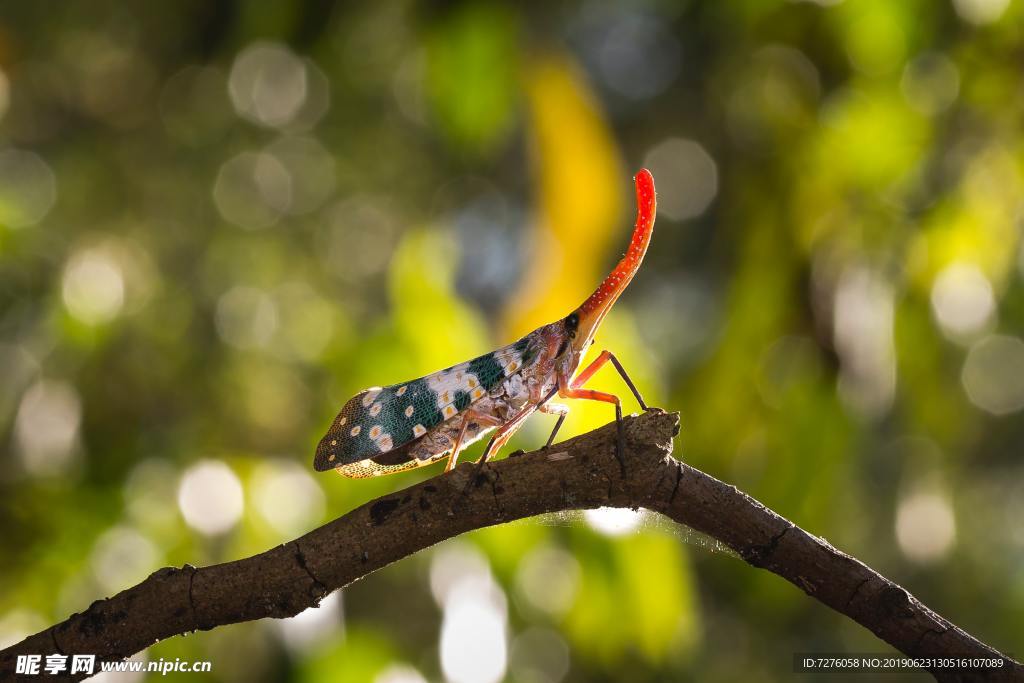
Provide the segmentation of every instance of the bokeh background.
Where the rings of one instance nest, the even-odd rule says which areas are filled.
[[[626,246],[633,213],[631,173],[647,165],[658,181],[659,213],[652,253],[598,337],[599,346],[614,349],[653,404],[683,413],[676,456],[739,487],[902,584],[944,615],[1006,652],[1024,653],[1024,421],[1024,254],[1021,250],[1024,8],[1011,0],[788,2],[553,2],[526,8],[487,2],[105,2],[3,3],[0,22],[0,642],[11,643],[169,564],[209,564],[247,556],[300,535],[363,502],[437,472],[437,468],[366,482],[311,472],[312,449],[343,401],[363,387],[409,379],[490,350],[572,310],[593,288]],[[884,643],[786,584],[649,515],[607,510],[505,525],[456,539],[380,571],[294,619],[237,625],[161,642],[141,657],[213,660],[213,681],[513,682],[790,680],[793,651],[887,652]],[[608,406],[577,404],[565,435],[609,421]],[[553,418],[538,415],[511,448],[540,445]],[[614,373],[602,373],[595,386],[629,395]]]

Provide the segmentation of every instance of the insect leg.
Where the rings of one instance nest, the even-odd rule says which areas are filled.
[[[572,398],[610,403],[615,404],[616,414],[617,436],[617,456],[619,460],[621,472],[625,477],[624,442],[624,435],[621,404],[619,397],[611,394],[590,389],[575,388],[571,385],[559,387],[559,395],[564,398]],[[575,385],[579,378],[571,383]]]
[[[545,449],[551,446],[570,409],[567,405],[556,403],[544,403],[537,409],[543,413],[558,415],[558,419],[546,443]]]
[[[610,360],[629,388],[637,400],[641,408],[646,411],[648,407],[641,395],[617,358],[609,350],[603,350],[589,366],[579,373],[576,377],[570,384],[570,388],[575,389],[582,386],[602,367]]]
[[[520,412],[514,415],[511,419],[498,429],[488,444],[483,455],[476,463],[481,464],[488,462],[513,435],[522,425],[527,417],[537,410],[537,405],[529,402]]]
[[[449,472],[454,468],[457,461],[468,426],[473,422],[477,423],[484,426],[493,427],[501,426],[502,422],[497,418],[489,414],[478,412],[472,409],[468,409],[464,414],[460,429],[445,468],[445,472]]]

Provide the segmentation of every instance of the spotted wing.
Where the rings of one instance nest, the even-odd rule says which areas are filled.
[[[529,335],[515,343],[469,361],[405,383],[367,389],[349,400],[340,411],[328,432],[319,443],[314,463],[317,472],[335,468],[348,476],[372,476],[397,472],[428,464],[440,458],[444,452],[422,461],[408,454],[409,446],[433,429],[456,416],[471,405],[485,397],[491,389],[530,362],[536,355]]]

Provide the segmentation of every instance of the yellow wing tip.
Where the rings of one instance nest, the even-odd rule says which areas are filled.
[[[383,465],[370,459],[339,465],[333,468],[342,476],[355,479],[362,479],[394,474],[434,463],[438,459],[422,460],[413,459],[394,465]]]

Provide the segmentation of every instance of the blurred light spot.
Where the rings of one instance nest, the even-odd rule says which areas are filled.
[[[373,683],[428,683],[427,679],[416,669],[406,664],[392,664],[383,670],[373,679]]]
[[[274,363],[263,355],[259,357],[238,358],[234,364],[234,370],[221,388],[223,401],[230,402],[239,419],[243,420],[249,430],[248,436],[256,443],[268,439],[273,442],[283,439],[289,442],[300,437],[303,418],[309,412],[311,400],[308,387],[300,375],[301,370],[288,363]]]
[[[26,637],[42,630],[48,626],[47,621],[44,617],[36,612],[25,609],[15,609],[0,616],[0,650],[4,649],[21,641]]]
[[[515,638],[512,645],[510,657],[510,671],[515,680],[524,683],[559,683],[568,673],[570,665],[570,653],[568,645],[558,632],[552,629],[541,627],[531,627]]]
[[[269,127],[279,128],[287,125],[297,116],[307,97],[307,73],[305,63],[284,45],[262,41],[250,45],[239,54],[232,67],[228,83],[228,90],[236,112],[248,120]]]
[[[765,144],[775,137],[786,139],[796,131],[803,131],[815,120],[821,91],[821,79],[816,65],[802,52],[788,45],[769,44],[753,53],[751,63],[739,72],[737,82],[728,96],[725,122],[732,137],[743,147]]]
[[[634,531],[640,526],[644,516],[644,512],[640,510],[635,510],[628,508],[602,507],[584,511],[584,519],[591,528],[607,536],[621,536]]]
[[[336,640],[343,627],[342,591],[337,590],[323,599],[317,607],[311,607],[292,617],[275,621],[274,625],[278,629],[285,644],[295,654],[305,654],[319,646]]]
[[[988,280],[978,267],[969,263],[953,263],[945,268],[935,279],[931,292],[931,306],[936,319],[946,334],[953,337],[962,337],[974,334],[988,327],[992,321],[995,308],[995,301],[992,289]]]
[[[337,203],[331,210],[330,226],[321,236],[323,247],[320,252],[324,265],[332,272],[350,282],[360,281],[385,269],[394,251],[394,244],[398,230],[394,216],[388,211],[383,201],[368,197],[355,197]],[[352,254],[357,254],[360,258],[352,259]]]
[[[970,23],[977,25],[987,24],[998,20],[1010,4],[1010,0],[953,0],[953,4],[960,17]]]
[[[303,131],[311,129],[326,113],[330,107],[330,82],[326,74],[314,63],[307,59],[305,63],[307,76],[307,97],[302,107],[292,123],[288,128],[292,131]]]
[[[497,683],[504,678],[507,664],[507,638],[506,633],[507,607],[503,593],[488,573],[486,576],[464,576],[451,584],[445,596],[440,645],[441,666],[446,679],[451,683]]]
[[[648,287],[646,294],[634,302],[634,310],[638,318],[639,328],[644,331],[644,338],[651,346],[652,353],[669,367],[679,363],[694,363],[713,339],[718,327],[718,317],[722,309],[717,304],[714,291],[705,278],[691,273],[661,280]],[[673,316],[666,316],[664,311],[673,311]]]
[[[974,344],[969,350],[961,374],[961,379],[970,401],[980,408],[995,415],[1004,415],[1024,409],[1024,342],[1014,336],[992,335]]]
[[[286,359],[296,359],[311,363],[319,360],[330,342],[338,325],[339,312],[336,306],[319,295],[303,282],[296,282],[283,285],[275,293],[276,306],[282,317],[278,337],[274,337],[281,342],[277,349]]]
[[[886,5],[882,4],[867,12],[848,26],[845,39],[846,50],[852,64],[856,69],[869,75],[882,75],[890,72],[899,66],[905,57],[906,38],[896,13],[886,9]]]
[[[244,507],[243,491],[241,483],[233,471],[223,462],[212,460],[203,460],[190,467],[183,475],[178,490],[178,505],[187,524],[204,535],[212,536],[221,534],[229,530],[240,520]]]
[[[289,136],[279,139],[265,150],[284,167],[290,180],[290,198],[284,208],[291,214],[297,215],[309,213],[320,207],[333,193],[335,186],[335,163],[333,158],[320,142],[310,137],[296,137]]]
[[[94,573],[87,567],[76,566],[76,571],[68,573],[62,584],[56,592],[50,614],[69,614],[85,611],[96,599],[97,594],[100,590],[97,585]]]
[[[30,151],[14,149],[0,150],[0,225],[18,228],[33,225],[41,221],[54,205],[57,195],[56,177],[47,163],[38,155]]]
[[[292,189],[293,180],[287,168],[271,153],[243,152],[223,164],[218,173],[213,190],[213,198],[219,212],[225,220],[247,229],[257,229],[269,227],[277,223],[281,216],[291,208],[293,194]]]
[[[923,563],[939,560],[949,552],[955,539],[955,520],[951,505],[946,496],[935,493],[918,493],[909,496],[900,501],[897,512],[895,529],[898,543],[903,553],[910,559]]]
[[[1015,473],[1010,471],[1007,478],[1009,482],[1013,482],[1007,494],[999,497],[1005,501],[1003,528],[1008,531],[1008,536],[1018,552],[1024,557],[1024,525],[1019,524],[1019,520],[1024,519],[1024,470],[1018,468]]]
[[[96,254],[109,261],[119,274],[123,283],[123,304],[119,314],[134,313],[140,311],[149,303],[159,279],[159,272],[149,251],[140,243],[132,239],[108,235],[95,245],[88,248],[90,253]],[[126,229],[135,229],[135,225]]]
[[[1014,229],[1014,221],[1021,219],[1020,213],[1024,207],[1020,202],[1020,188],[1022,181],[1017,160],[1007,147],[1001,144],[993,144],[968,154],[967,169],[963,176],[961,187],[965,199],[987,209],[973,208],[972,213],[974,220],[982,220],[986,223],[984,240],[1007,240]],[[996,212],[1001,217],[983,218],[988,212]]]
[[[556,616],[566,613],[575,600],[579,586],[581,570],[578,562],[572,554],[559,547],[551,545],[542,545],[530,551],[521,561],[516,576],[516,587],[520,595],[535,609]]]
[[[424,85],[426,81],[425,70],[425,57],[423,49],[409,52],[395,71],[392,80],[392,91],[397,105],[402,114],[413,123],[423,125],[427,123],[427,107]]]
[[[867,417],[876,417],[886,412],[892,404],[896,381],[896,368],[893,341],[893,295],[890,285],[875,273],[865,268],[857,268],[844,271],[835,293],[834,310],[834,333],[836,349],[840,357],[841,369],[838,388],[841,398],[854,410]]]
[[[260,515],[278,532],[289,539],[306,531],[323,517],[325,506],[324,495],[318,483],[300,465],[287,461],[261,464],[253,476],[253,502]]]
[[[399,5],[375,3],[372,9],[347,15],[344,24],[332,32],[332,45],[338,62],[346,65],[346,83],[353,91],[364,92],[378,86],[390,76],[411,46],[418,46],[424,42],[415,25],[415,16]]]
[[[585,58],[597,71],[605,85],[614,92],[632,100],[640,100],[652,97],[664,91],[677,77],[681,66],[681,48],[676,38],[660,18],[639,12],[604,8],[600,5],[584,5],[585,13],[576,33],[581,41]]]
[[[125,526],[116,526],[99,537],[93,549],[91,560],[93,574],[98,583],[109,593],[118,592],[139,582],[155,570],[161,559],[161,554],[155,544],[136,530]]]
[[[439,606],[443,606],[451,588],[462,580],[487,578],[490,574],[489,565],[483,555],[472,546],[466,543],[449,541],[443,545],[433,554],[430,567],[430,586],[433,597]]]
[[[10,82],[5,72],[0,68],[0,120],[1,122],[8,109],[10,104]]]
[[[147,121],[150,116],[157,76],[155,69],[149,62],[145,53],[134,49],[126,43],[135,41],[114,41],[109,37],[100,33],[84,32],[72,37],[64,47],[75,54],[71,59],[78,86],[77,94],[82,110],[110,125],[121,127],[136,127]]]
[[[224,294],[218,299],[216,311],[216,324],[219,335],[226,343],[241,349],[259,348],[267,345],[278,327],[278,311],[272,298],[262,290],[245,286],[236,286]]]
[[[151,457],[137,464],[131,471],[125,481],[123,493],[128,517],[140,525],[146,527],[155,527],[166,530],[178,521],[174,511],[177,492],[175,479],[176,471],[166,460]]]
[[[947,109],[957,98],[960,85],[959,71],[954,63],[941,53],[928,52],[917,56],[905,66],[900,83],[902,92],[909,105],[918,112],[928,115],[935,115]]]
[[[701,145],[691,140],[679,138],[668,138],[649,151],[643,164],[653,172],[659,183],[658,212],[673,220],[682,220],[702,215],[716,195],[718,187],[717,167],[714,161]]]
[[[25,346],[0,343],[0,378],[4,378],[0,383],[0,424],[10,424],[9,419],[13,414],[20,402],[24,388],[39,370],[39,363]]]
[[[65,267],[62,285],[63,300],[71,315],[86,324],[97,325],[109,322],[119,314],[125,302],[125,287],[124,278],[120,265],[110,252],[102,248],[92,248],[81,250],[72,255]]]
[[[22,398],[16,418],[15,433],[22,462],[28,472],[37,475],[48,475],[61,474],[67,467],[77,442],[81,418],[81,403],[75,388],[69,383],[53,380],[40,380],[28,388]]]

